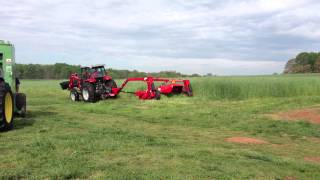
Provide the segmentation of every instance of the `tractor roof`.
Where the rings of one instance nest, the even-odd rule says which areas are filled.
[[[105,65],[103,64],[96,64],[98,65],[94,65],[90,66],[93,68],[98,67],[105,67]]]
[[[0,45],[8,45],[13,46],[13,44],[8,41],[2,40],[0,40]]]
[[[81,66],[80,68],[82,69],[89,68],[91,67],[89,66]]]
[[[105,65],[103,64],[96,64],[98,65],[85,66],[81,66],[82,69],[89,68],[94,68],[101,67],[105,67]]]

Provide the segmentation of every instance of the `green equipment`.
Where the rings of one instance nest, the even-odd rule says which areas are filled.
[[[26,113],[26,95],[22,93],[19,93],[19,87],[20,83],[19,79],[15,75],[15,52],[14,45],[7,41],[0,40],[0,129],[1,131],[5,130],[9,130],[13,128],[13,123],[14,115],[19,115],[24,117]]]

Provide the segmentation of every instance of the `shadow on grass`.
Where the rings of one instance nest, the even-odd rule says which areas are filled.
[[[35,121],[33,119],[21,118],[15,118],[14,123],[14,130],[17,130],[22,129],[26,127],[31,126],[33,125]]]
[[[28,111],[25,117],[22,117],[16,116],[14,120],[14,128],[15,130],[22,129],[29,126],[31,126],[36,122],[35,118],[36,119],[43,117],[54,116],[58,113],[54,112],[46,111]]]
[[[57,115],[57,112],[49,111],[38,110],[36,111],[28,111],[26,116],[25,119],[32,119],[42,117],[54,116]]]

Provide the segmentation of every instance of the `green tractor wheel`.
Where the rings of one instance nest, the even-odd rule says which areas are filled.
[[[12,94],[10,86],[5,83],[6,82],[1,82],[0,85],[0,107],[1,121],[1,125],[0,130],[4,131],[9,130],[13,128],[13,124],[14,108],[14,101],[13,94]]]

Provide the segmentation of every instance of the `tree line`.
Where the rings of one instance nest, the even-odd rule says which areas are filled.
[[[305,52],[298,54],[295,58],[288,61],[285,68],[284,73],[320,73],[320,52]]]
[[[80,73],[80,66],[78,65],[71,65],[64,63],[57,63],[52,65],[30,64],[16,64],[15,70],[16,74],[17,77],[21,79],[66,79],[73,73]],[[153,76],[158,77],[169,77],[167,78],[174,77],[197,77],[201,76],[197,74],[187,75],[174,71],[164,71],[153,73],[140,72],[136,70],[131,71],[129,70],[119,70],[113,69],[109,68],[111,69],[107,69],[108,75],[113,76],[111,77],[118,79],[118,78],[139,77]]]

